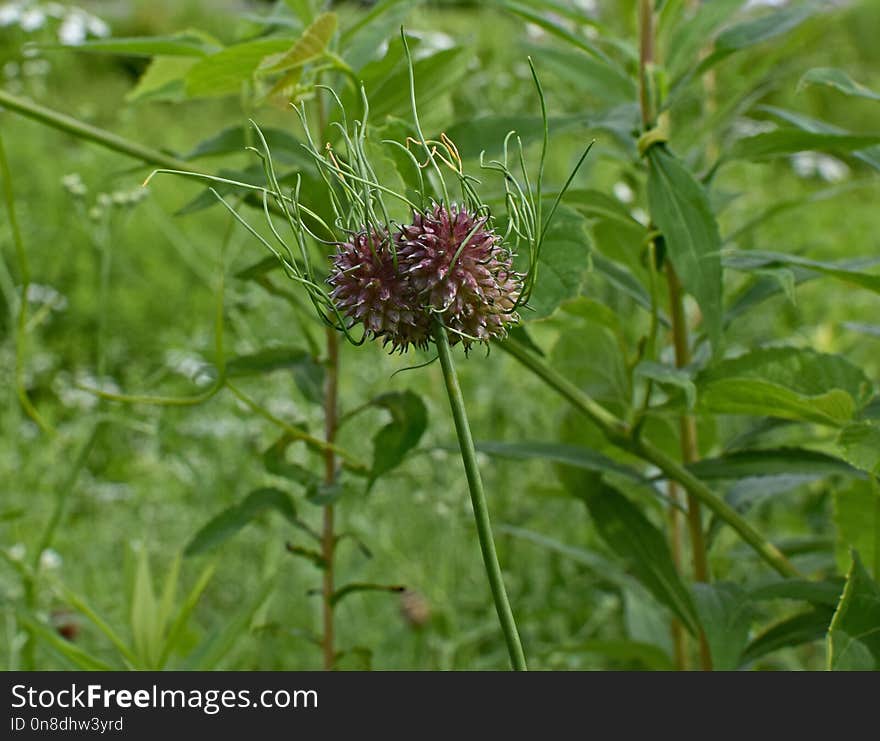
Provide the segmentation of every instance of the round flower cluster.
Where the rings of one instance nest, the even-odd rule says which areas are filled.
[[[361,323],[371,337],[380,338],[394,350],[406,351],[410,345],[425,348],[431,336],[432,314],[437,314],[450,333],[450,342],[461,341],[467,349],[475,341],[484,342],[505,336],[508,328],[520,321],[515,309],[524,277],[513,270],[511,253],[501,245],[502,239],[488,224],[488,217],[474,215],[464,207],[435,205],[428,212],[414,214],[412,222],[391,234],[384,230],[361,231],[338,247],[328,281],[332,287],[331,295],[341,313],[354,323]]]

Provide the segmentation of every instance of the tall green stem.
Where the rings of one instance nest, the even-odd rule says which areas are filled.
[[[476,457],[476,453],[467,417],[466,410],[446,330],[440,322],[435,321],[434,336],[445,381],[469,488],[483,560],[499,619],[506,641],[511,663],[515,670],[523,671],[527,669],[524,653],[506,591],[495,547],[484,489]]]
[[[639,436],[622,420],[617,417],[515,340],[509,338],[498,346],[514,357],[565,398],[576,408],[587,416],[603,433],[610,442],[654,465],[670,480],[675,481],[727,524],[771,566],[780,574],[787,577],[800,576],[798,571],[777,548],[753,528],[751,524],[685,467]]]
[[[324,670],[332,670],[335,664],[334,611],[334,565],[335,549],[337,540],[334,528],[334,508],[332,503],[324,506],[321,539],[321,551],[324,563],[322,589],[322,622],[323,626],[322,643]],[[326,332],[328,353],[324,393],[325,437],[328,446],[324,451],[325,474],[324,481],[329,487],[334,484],[336,477],[336,454],[332,446],[335,440],[338,424],[338,398],[339,342],[335,330],[328,327]]]

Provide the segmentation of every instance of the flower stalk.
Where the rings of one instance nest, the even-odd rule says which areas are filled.
[[[466,474],[481,551],[495,606],[504,635],[513,670],[527,671],[526,660],[512,610],[508,598],[495,546],[487,503],[465,406],[446,329],[439,320],[435,320],[433,332],[453,417],[460,450]]]

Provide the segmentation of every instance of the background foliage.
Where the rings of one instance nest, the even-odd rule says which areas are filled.
[[[655,468],[618,449],[561,397],[503,351],[473,352],[459,367],[483,466],[505,577],[531,668],[669,668],[678,662],[669,621],[705,635],[714,668],[878,668],[880,537],[877,273],[878,109],[876,2],[667,2],[657,4],[657,66],[644,87],[669,114],[660,121],[669,142],[641,154],[637,2],[505,1],[482,3],[190,2],[79,3],[84,10],[39,1],[0,3],[2,88],[207,170],[262,184],[247,118],[257,119],[283,172],[300,172],[305,203],[317,189],[290,98],[316,107],[315,82],[333,84],[350,110],[360,111],[354,80],[363,81],[370,103],[370,140],[385,179],[405,189],[413,169],[378,141],[413,136],[400,24],[412,42],[423,130],[448,134],[475,175],[481,150],[498,158],[506,133],[516,129],[535,168],[543,129],[527,59],[531,55],[545,90],[550,118],[549,195],[557,193],[588,142],[597,141],[552,224],[522,342],[535,343],[547,363],[675,459],[681,458],[679,416],[695,415],[700,459],[691,469],[785,553],[802,576],[782,580],[716,518],[704,517],[713,583],[694,584],[687,553],[677,570],[669,548],[667,490]],[[335,605],[339,668],[504,668],[508,663],[486,586],[438,366],[395,374],[432,356],[389,356],[377,345],[341,348],[341,446],[377,480],[350,475],[331,491],[322,485],[314,452],[281,432],[322,435],[322,337],[250,236],[194,181],[163,176],[139,188],[150,167],[6,110],[0,120],[29,275],[24,326],[19,304],[26,277],[10,219],[0,221],[0,395],[0,586],[4,612],[3,666],[294,669],[320,666],[316,555],[309,544],[325,503],[336,502],[340,540],[336,570],[351,587]],[[692,361],[676,363],[666,282],[651,265],[654,252],[672,261],[683,283]],[[184,405],[120,404],[92,390],[202,401]],[[41,430],[19,401],[23,389],[52,433]],[[503,196],[487,176],[487,198]],[[223,342],[217,348],[217,298]]]

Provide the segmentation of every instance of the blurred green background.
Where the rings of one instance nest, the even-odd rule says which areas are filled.
[[[95,442],[70,491],[52,549],[42,556],[47,585],[34,600],[35,617],[62,630],[71,623],[75,645],[112,663],[115,650],[93,624],[71,611],[68,588],[124,634],[130,619],[139,548],[146,547],[158,582],[201,524],[251,490],[273,482],[259,456],[277,437],[277,429],[225,392],[196,407],[124,405],[100,399],[79,387],[189,397],[211,385],[219,247],[230,219],[218,207],[174,215],[202,191],[202,185],[165,175],[140,188],[149,167],[4,111],[0,120],[31,277],[25,384],[35,405],[59,432],[48,438],[23,414],[15,395],[14,297],[22,278],[5,215],[0,225],[0,549],[0,597],[5,605],[0,666],[19,667],[24,638],[15,617],[25,596],[13,562],[30,559],[85,442],[96,428]],[[341,668],[405,669],[504,668],[506,660],[476,543],[470,507],[438,366],[392,374],[429,357],[393,357],[371,345],[342,348],[342,409],[387,391],[413,390],[427,405],[430,423],[417,452],[367,494],[357,489],[338,503],[339,530],[358,534],[338,547],[341,580],[405,585],[420,597],[364,592],[341,601],[336,615]],[[536,669],[663,668],[671,654],[667,613],[643,588],[621,589],[619,569],[593,531],[584,505],[567,494],[550,463],[485,459],[484,473],[508,587],[531,663]],[[576,119],[575,125],[553,129],[547,180],[557,188],[588,140],[598,141],[573,187],[599,190],[631,210],[645,209],[638,166],[613,153],[621,148],[593,116],[609,104],[559,52],[565,45],[535,26],[477,3],[423,3],[406,14],[406,28],[427,49],[466,48],[468,72],[440,95],[419,89],[426,126],[439,131],[481,115],[536,116],[538,109],[525,58],[532,54],[545,88],[551,117]],[[252,116],[262,125],[301,132],[294,112],[268,106],[252,109],[234,96],[183,101],[127,100],[148,60],[48,47],[78,29],[40,3],[0,3],[0,83],[5,89],[160,150],[183,155],[216,131]],[[318,570],[283,549],[296,536],[282,517],[266,515],[214,552],[184,560],[180,580],[189,588],[209,561],[217,567],[186,628],[185,649],[222,632],[230,617],[275,573],[276,584],[215,667],[240,669],[317,669]],[[720,219],[723,233],[772,202],[800,199],[837,184],[841,193],[780,214],[750,234],[746,245],[834,260],[877,253],[879,183],[855,163],[824,156],[729,164],[719,175],[713,192],[732,196]],[[868,1],[839,4],[833,15],[806,23],[773,47],[773,72],[757,90],[757,102],[794,109],[859,133],[879,130],[872,103],[841,97],[825,87],[796,92],[799,76],[812,67],[835,65],[869,86],[878,87],[880,4]],[[860,326],[876,316],[876,297],[817,280],[798,288],[796,302],[781,293],[729,331],[728,346],[745,348],[777,339],[844,355],[876,379],[879,338]],[[501,352],[475,351],[459,366],[477,440],[591,441],[562,402]],[[78,3],[116,36],[165,35],[197,27],[227,44],[255,36],[272,3],[147,0]],[[234,230],[223,261],[226,351],[242,355],[270,345],[301,345],[303,329],[287,303],[235,274],[265,256],[243,229]],[[829,483],[813,480],[760,504],[759,521],[779,539],[833,542]],[[292,374],[284,370],[239,382],[241,387],[275,415],[321,435],[321,409],[305,397]],[[576,376],[597,349],[558,341],[578,322],[564,313],[528,327],[535,339]],[[717,145],[757,119],[731,116],[717,127],[685,108],[673,126],[673,150],[705,136]],[[646,319],[602,274],[588,273],[583,292],[612,306],[631,344],[645,331]],[[635,32],[635,3],[598,1],[578,4],[631,43]],[[715,565],[727,579],[746,583],[755,567],[754,556],[724,532]],[[388,421],[380,410],[368,410],[341,431],[340,445],[369,460],[373,431]],[[771,54],[764,47],[719,68],[715,85],[721,104],[739,91],[746,70]],[[820,642],[762,658],[764,668],[819,668],[825,660]],[[38,646],[37,668],[65,668],[70,663],[45,640]],[[204,168],[245,167],[254,158],[245,154],[198,160]],[[831,549],[804,556],[807,571],[835,570]],[[592,222],[594,249],[614,256],[619,248]],[[333,3],[344,22],[368,12],[363,3]],[[730,419],[723,430],[705,430],[704,445],[734,433],[739,423]],[[316,526],[321,510],[303,501],[299,514]],[[104,31],[97,21],[82,20],[90,37]],[[785,615],[789,604],[768,605],[769,614]],[[630,268],[644,270],[633,250]],[[408,119],[406,100],[394,114]]]

